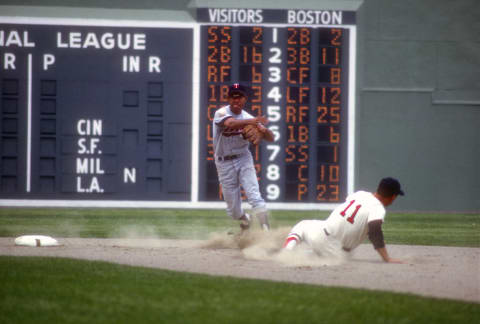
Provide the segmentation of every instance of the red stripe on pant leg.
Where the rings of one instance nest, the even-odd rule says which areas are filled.
[[[290,242],[293,240],[295,241],[299,241],[298,240],[296,237],[292,236],[289,237],[288,236],[283,246],[284,249],[288,244]]]

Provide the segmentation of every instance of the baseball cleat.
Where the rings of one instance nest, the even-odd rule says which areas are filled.
[[[250,226],[251,216],[247,213],[245,213],[240,219],[240,228],[243,230],[241,231],[248,230]]]

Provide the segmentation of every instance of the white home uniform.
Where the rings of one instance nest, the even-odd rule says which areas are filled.
[[[338,255],[352,250],[364,241],[368,233],[368,223],[375,220],[379,220],[383,221],[386,213],[384,206],[372,193],[364,191],[358,191],[347,197],[346,201],[333,210],[326,220],[303,220],[293,227],[285,243],[286,249],[292,249],[297,243],[302,241],[311,246],[314,251],[322,255]]]
[[[250,114],[243,110],[240,114],[236,115],[230,110],[230,106],[224,106],[215,112],[213,123],[213,144],[216,167],[224,198],[227,204],[227,213],[234,219],[240,219],[244,213],[241,206],[242,205],[240,184],[243,187],[249,203],[252,207],[252,213],[258,217],[261,223],[267,222],[268,226],[266,204],[261,195],[252,156],[249,150],[249,142],[243,138],[241,129],[230,129],[225,127],[224,123],[227,118],[233,118],[241,120],[255,118]]]

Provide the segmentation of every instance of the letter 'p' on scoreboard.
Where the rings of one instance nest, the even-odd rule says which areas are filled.
[[[356,14],[352,11],[200,8],[197,12],[197,21],[192,23],[89,20],[0,17],[0,203],[4,205],[158,207],[225,207],[215,168],[212,145],[212,120],[215,110],[227,104],[227,89],[232,82],[240,82],[249,88],[249,101],[245,109],[254,115],[267,115],[275,141],[251,148],[262,193],[271,208],[331,208],[353,190]]]

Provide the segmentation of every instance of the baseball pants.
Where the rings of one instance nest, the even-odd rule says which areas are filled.
[[[266,204],[261,196],[255,168],[254,167],[253,159],[250,153],[245,153],[236,159],[227,161],[215,161],[218,175],[222,188],[224,199],[227,204],[227,214],[234,219],[239,219],[243,214],[241,194],[241,190],[240,186],[242,186],[246,194],[248,203],[252,206],[253,212],[266,210]]]
[[[287,238],[287,242],[292,237],[297,238],[301,242],[303,242],[313,249],[316,254],[327,257],[343,257],[347,254],[343,249],[340,241],[326,234],[325,229],[325,221],[321,220],[303,220],[296,224],[291,230]]]

